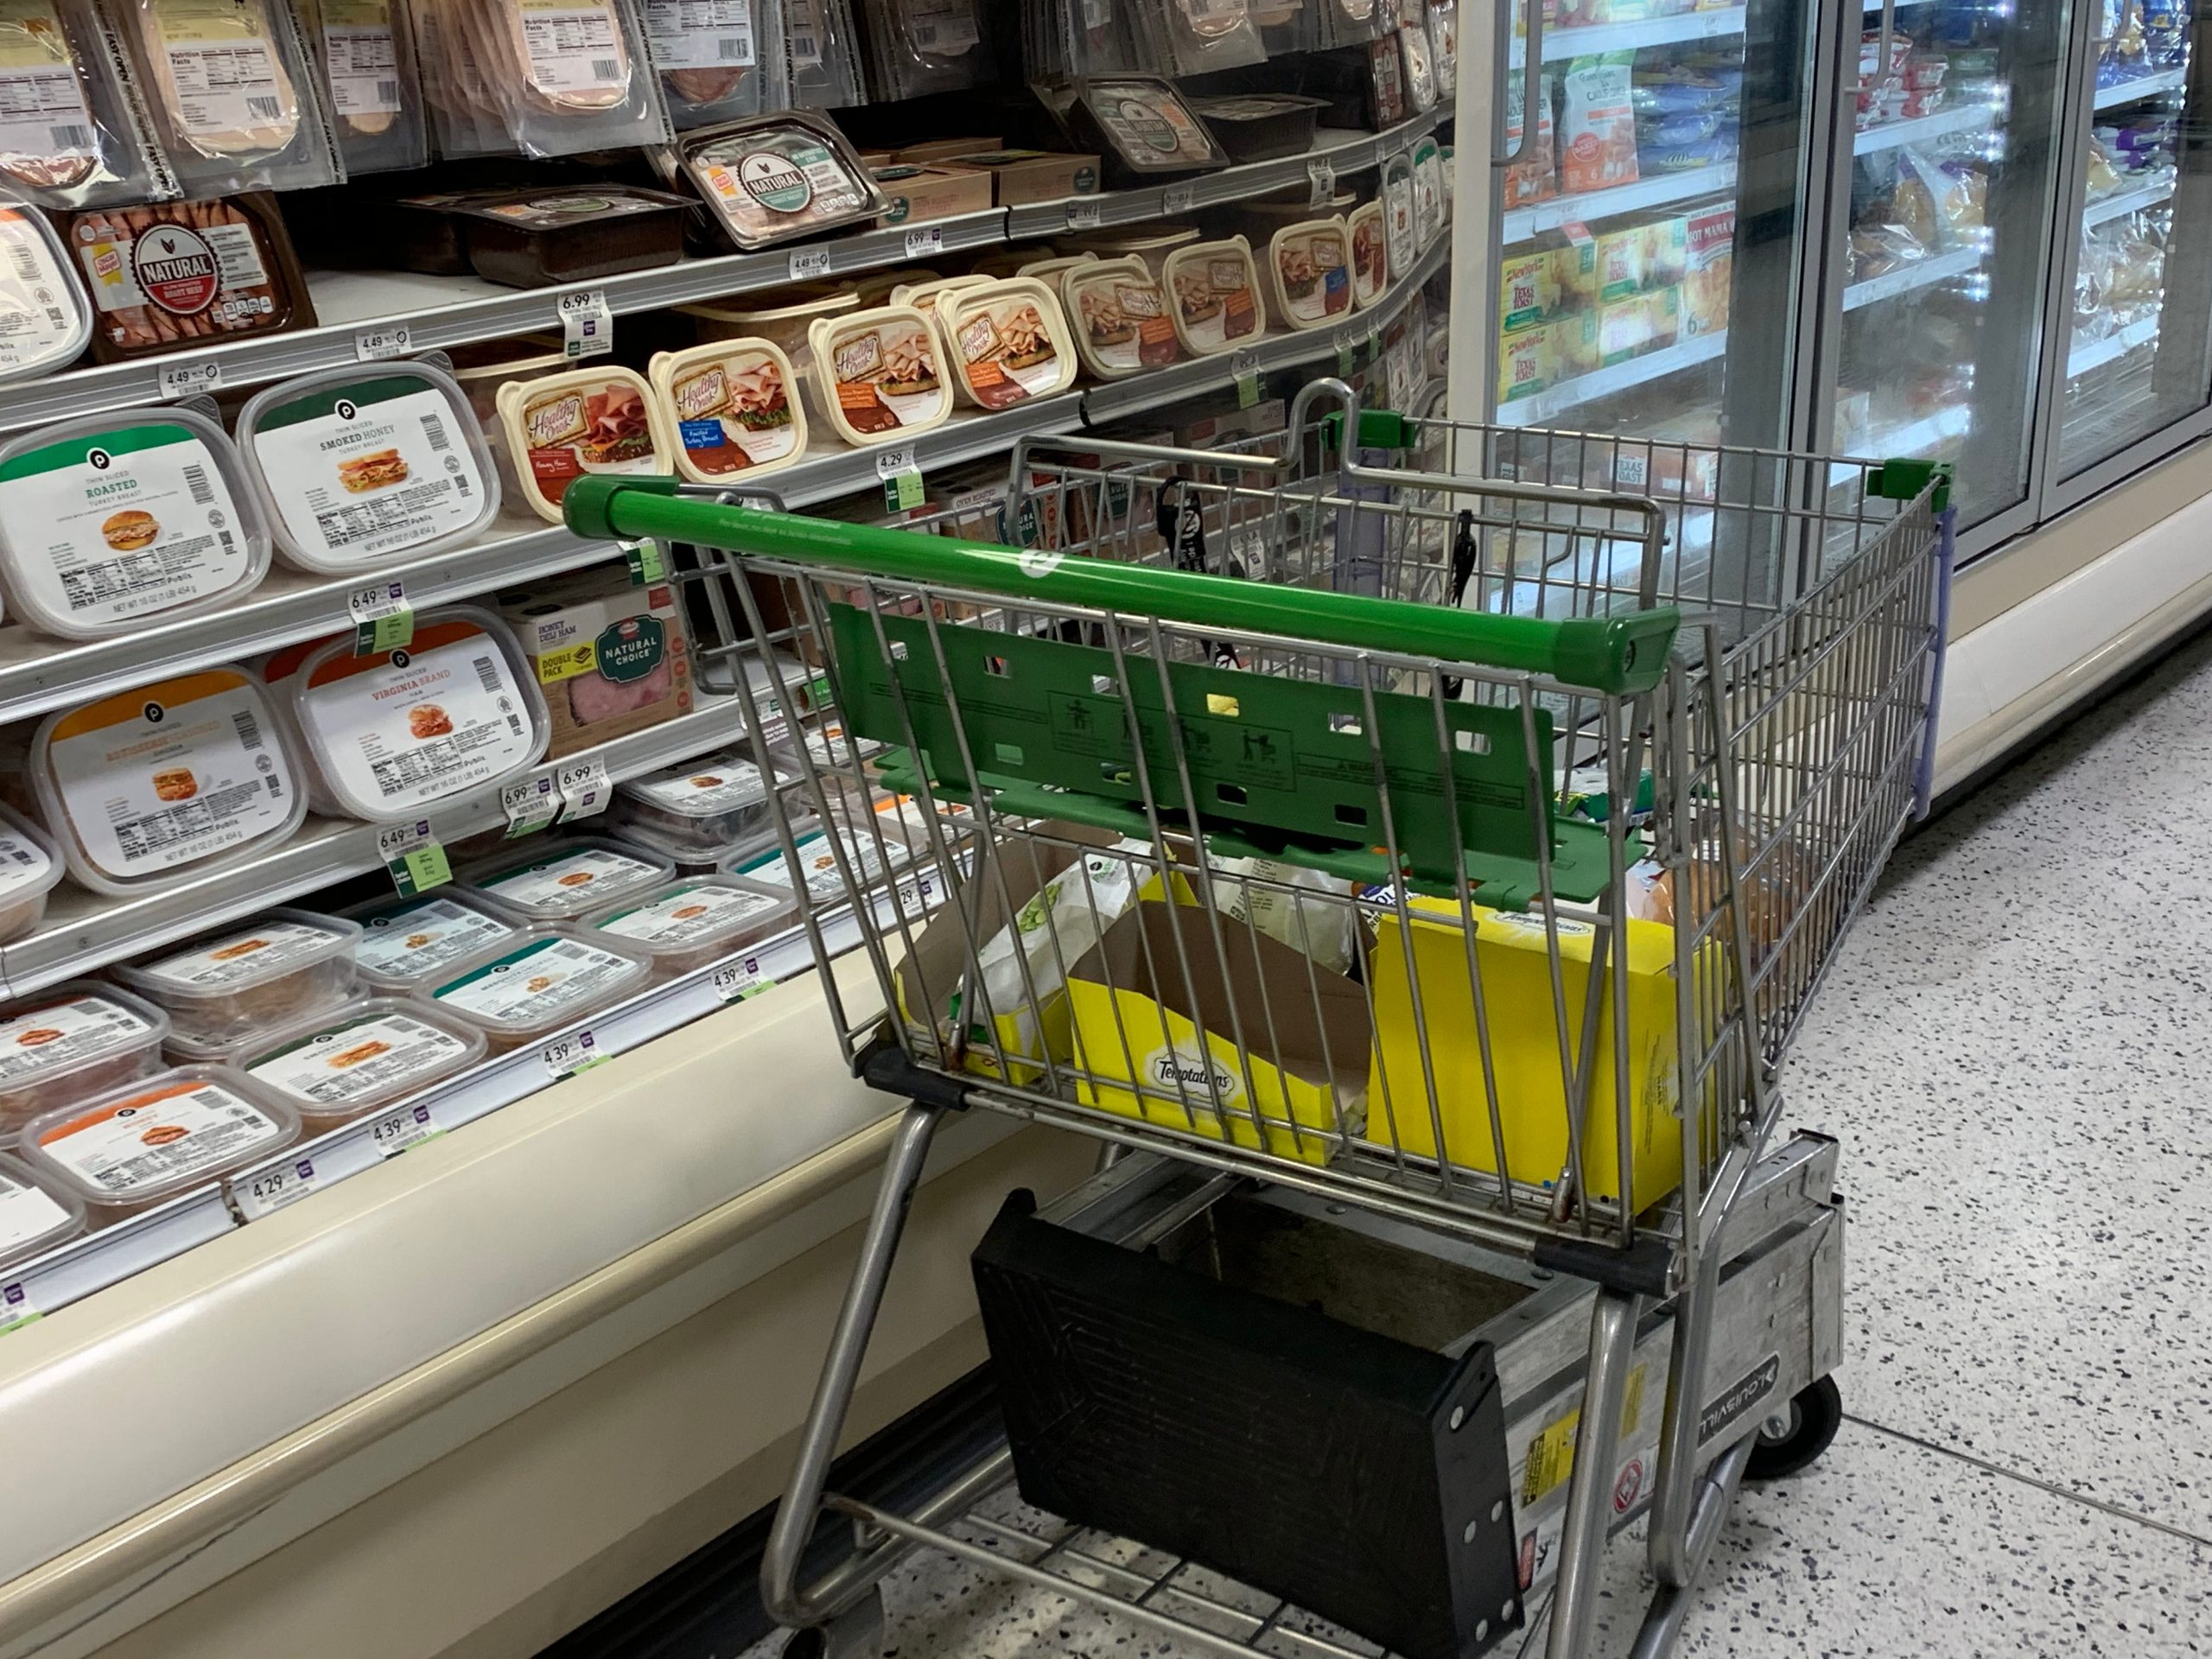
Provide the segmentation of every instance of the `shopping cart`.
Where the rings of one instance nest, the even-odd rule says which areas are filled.
[[[1925,807],[1952,540],[1942,468],[1409,420],[1361,411],[1348,387],[1320,382],[1296,399],[1281,446],[1268,454],[1039,439],[1015,454],[1004,515],[1017,547],[818,520],[668,481],[587,479],[567,499],[581,533],[681,543],[728,628],[772,666],[733,677],[757,731],[808,719],[785,819],[819,817],[842,881],[807,905],[845,1057],[909,1102],[767,1550],[768,1608],[817,1653],[866,1651],[880,1632],[874,1585],[907,1550],[927,1544],[1001,1569],[1210,1652],[1468,1654],[1548,1619],[1548,1653],[1589,1651],[1609,1531],[1649,1512],[1649,1565],[1658,1586],[1637,1651],[1661,1653],[1745,1471],[1783,1473],[1815,1458],[1834,1432],[1842,1222],[1833,1141],[1782,1137],[1777,1068],[1904,823]],[[1093,1180],[1037,1217],[1010,1205],[976,1266],[1013,1449],[998,1448],[901,1511],[824,1487],[910,1200],[948,1110],[980,1107],[1090,1135],[1109,1144]],[[1346,1381],[1338,1417],[1296,1433],[1306,1341],[1350,1352],[1402,1273],[1440,1275],[1433,1490],[1367,1492],[1305,1465],[1312,1439],[1382,1457],[1403,1427]],[[1265,1256],[1294,1278],[1323,1234],[1338,1268],[1285,1319],[1339,1315],[1257,1358],[1128,1302]],[[857,919],[881,1005],[849,1006],[828,967],[838,926]],[[985,1503],[1018,1466],[1071,1521],[1046,1532]],[[918,866],[934,871],[942,906],[926,919],[864,895]],[[812,1584],[802,1563],[824,1512],[854,1524],[852,1548]],[[1389,1569],[1368,1548],[1331,1548],[1329,1525],[1397,1529]]]

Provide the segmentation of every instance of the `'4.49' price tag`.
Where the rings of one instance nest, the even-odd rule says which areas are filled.
[[[354,344],[357,360],[365,362],[405,357],[411,350],[410,329],[405,324],[388,323],[356,329]]]
[[[354,655],[365,656],[400,649],[411,642],[415,618],[401,582],[396,579],[358,588],[348,594],[347,610],[355,626]]]
[[[829,276],[831,273],[831,253],[827,247],[794,250],[789,257],[788,268],[790,278],[794,281],[818,279]]]
[[[222,369],[219,361],[203,361],[194,363],[165,363],[159,367],[158,377],[160,396],[164,401],[219,390],[222,383]]]

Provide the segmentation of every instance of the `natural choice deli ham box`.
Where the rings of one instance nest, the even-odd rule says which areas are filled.
[[[499,602],[550,713],[549,758],[558,760],[585,748],[634,733],[689,712],[693,698],[689,645],[673,585],[664,582],[633,587],[621,570],[578,572],[533,589],[502,594]]]

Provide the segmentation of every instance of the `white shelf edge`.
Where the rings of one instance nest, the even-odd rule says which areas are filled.
[[[2130,213],[2156,206],[2171,198],[2175,191],[2175,181],[2170,178],[2159,183],[2117,194],[2085,205],[2082,221],[2085,229],[2091,228]]]
[[[2156,72],[2110,86],[2101,86],[2096,88],[2094,98],[2094,108],[2099,111],[2163,93],[2179,90],[2184,85],[2186,71],[2181,67]]]
[[[1919,143],[1992,123],[1997,113],[1986,104],[1967,104],[1940,111],[1927,116],[1873,126],[1853,134],[1853,152],[1856,156]]]
[[[1545,424],[1562,412],[1662,377],[1712,361],[1726,353],[1727,331],[1723,330],[1565,380],[1541,391],[1500,405],[1496,418],[1498,426],[1523,427]]]
[[[1930,259],[1919,261],[1880,276],[1845,288],[1841,308],[1847,312],[1945,280],[1973,273],[1980,267],[1984,256],[1980,249],[1963,249]]]
[[[1635,22],[1567,28],[1546,26],[1541,60],[1547,63],[1587,55],[1741,35],[1745,28],[1746,7],[1736,6],[1687,11]],[[1516,35],[1510,55],[1510,67],[1518,69],[1525,60],[1525,38]]]
[[[2156,314],[2131,324],[2105,339],[2073,346],[2069,351],[2067,365],[2069,379],[2075,378],[2113,361],[2130,351],[2153,340],[2159,330],[2160,317]]]
[[[1679,173],[1669,173],[1603,190],[1561,195],[1503,213],[1501,242],[1509,246],[1571,221],[1590,221],[1734,189],[1738,168],[1732,161]]]

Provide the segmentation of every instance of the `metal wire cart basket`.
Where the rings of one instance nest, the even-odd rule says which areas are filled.
[[[1780,1134],[1778,1062],[1904,824],[1925,802],[1952,540],[1942,470],[1363,415],[1347,387],[1324,380],[1300,395],[1279,452],[1251,454],[1060,439],[1017,451],[1004,512],[1011,544],[812,519],[652,480],[585,479],[569,493],[576,531],[687,545],[682,559],[760,670],[733,676],[758,734],[782,711],[805,711],[783,830],[844,1052],[864,1077],[908,1098],[763,1573],[769,1606],[810,1651],[867,1652],[880,1633],[877,1580],[918,1543],[981,1560],[1205,1651],[1458,1656],[1509,1641],[1562,1656],[1592,1649],[1607,1536],[1647,1511],[1653,1596],[1636,1651],[1665,1652],[1738,1481],[1809,1463],[1837,1425],[1842,1230],[1830,1140]],[[977,1107],[1083,1132],[1108,1143],[1093,1179],[1045,1210],[1014,1194],[974,1257],[1006,1436],[920,1502],[893,1507],[823,1489],[931,1135],[946,1112]],[[853,912],[881,1001],[841,998],[824,928]],[[824,1571],[801,1567],[825,1510],[855,1522],[854,1543]],[[940,895],[931,914],[885,890]]]

